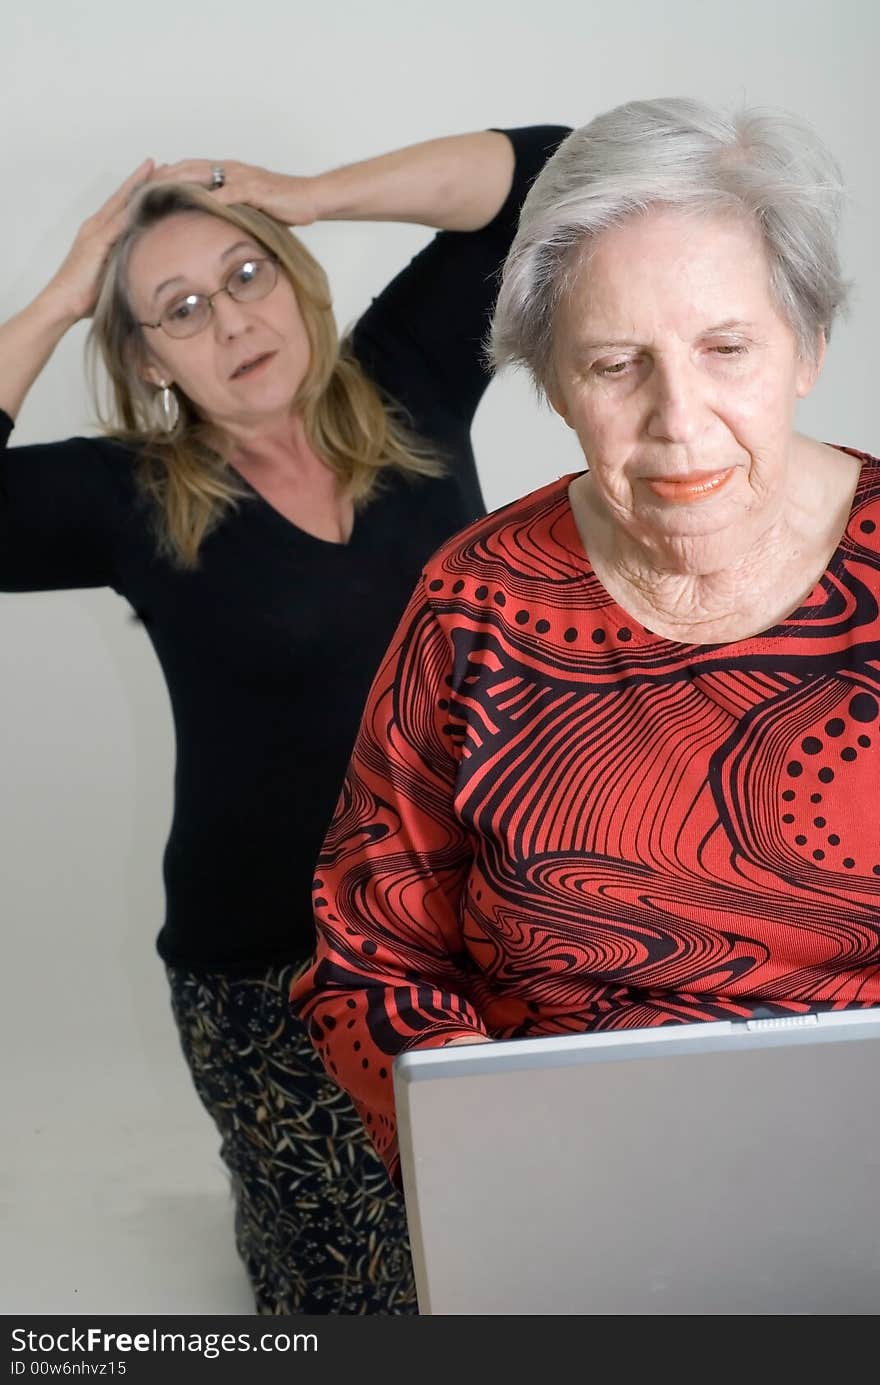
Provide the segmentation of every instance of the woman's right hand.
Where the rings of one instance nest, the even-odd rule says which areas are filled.
[[[153,160],[145,160],[96,212],[83,223],[65,260],[47,285],[26,308],[0,326],[0,407],[14,419],[30,388],[61,339],[75,322],[93,313],[104,267],[111,248],[125,227],[129,200],[133,192],[149,178],[154,166]]]
[[[138,187],[149,179],[154,167],[153,159],[147,159],[139,166],[96,212],[82,224],[67,256],[40,296],[53,302],[61,313],[74,321],[90,316],[94,309],[100,286],[102,274],[109,252],[125,226],[129,200]]]

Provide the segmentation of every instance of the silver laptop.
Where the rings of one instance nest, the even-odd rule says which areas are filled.
[[[421,1312],[425,1314],[875,1314],[880,1312],[880,1014],[877,1010],[501,1042],[402,1054],[393,1065],[403,1178]]]

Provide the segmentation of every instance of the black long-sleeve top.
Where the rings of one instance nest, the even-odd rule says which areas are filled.
[[[0,589],[10,592],[109,586],[130,603],[152,642],[169,688],[176,738],[174,814],[164,859],[167,910],[157,947],[166,962],[194,970],[242,972],[306,958],[314,945],[310,894],[314,864],[342,782],[368,689],[423,564],[440,543],[484,511],[469,434],[474,413],[488,381],[481,352],[503,264],[528,187],[567,129],[544,125],[507,131],[516,153],[512,190],[495,218],[479,232],[438,234],[372,303],[353,329],[352,349],[366,371],[405,412],[416,432],[447,459],[443,478],[415,478],[388,469],[383,488],[357,516],[349,543],[327,543],[296,527],[254,491],[205,539],[196,570],[183,570],[157,554],[150,504],[136,484],[136,453],[111,439],[80,437],[44,445],[9,448],[0,456]],[[0,410],[0,440],[7,441],[13,421]]]

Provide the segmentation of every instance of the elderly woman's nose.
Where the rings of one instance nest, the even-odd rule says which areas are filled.
[[[695,436],[700,426],[700,419],[704,405],[699,377],[685,365],[657,367],[653,373],[653,391],[650,408],[649,431],[651,435],[672,442],[688,442]]]

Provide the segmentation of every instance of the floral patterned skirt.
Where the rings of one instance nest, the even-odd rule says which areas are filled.
[[[236,1241],[255,1293],[258,1314],[414,1314],[417,1310],[403,1199],[391,1184],[347,1095],[330,1080],[288,1003],[289,987],[298,967],[274,968],[257,978],[200,975],[168,967],[173,1010],[185,1056],[198,1093],[221,1135],[221,1155],[230,1173],[235,1201]]]

